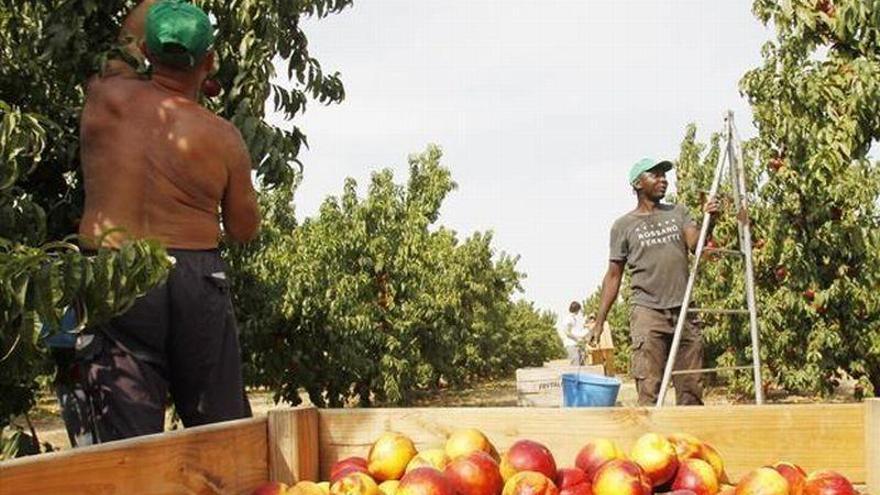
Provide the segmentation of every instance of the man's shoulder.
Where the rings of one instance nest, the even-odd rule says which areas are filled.
[[[138,77],[129,77],[118,75],[106,75],[96,74],[89,79],[86,86],[87,100],[93,101],[106,98],[110,98],[130,100],[134,92],[141,90],[147,87],[148,81]]]
[[[630,211],[620,216],[613,222],[612,226],[612,230],[617,231],[624,229],[628,226],[634,223],[638,218],[632,211]]]

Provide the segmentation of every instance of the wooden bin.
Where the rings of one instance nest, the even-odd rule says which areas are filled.
[[[566,364],[550,364],[543,367],[521,368],[516,370],[517,404],[521,406],[532,407],[562,407],[562,398],[561,377],[563,373],[575,373],[579,372],[590,373],[604,376],[604,367],[600,365],[586,365],[582,366]]]
[[[272,410],[267,417],[228,422],[0,463],[0,494],[129,494],[150,495],[231,493],[244,495],[269,478],[288,482],[326,478],[333,461],[352,455],[365,455],[371,442],[383,431],[394,430],[410,436],[420,449],[441,444],[453,429],[473,426],[484,431],[502,452],[518,438],[528,438],[545,443],[553,451],[560,466],[571,466],[579,447],[590,437],[610,437],[627,450],[638,436],[647,431],[692,433],[712,444],[723,455],[730,478],[736,480],[747,471],[781,459],[796,462],[808,470],[828,467],[844,474],[857,484],[867,484],[869,494],[880,494],[880,399],[872,399],[860,404],[838,404],[694,407],[684,408],[527,409],[515,408],[320,409],[306,408]]]

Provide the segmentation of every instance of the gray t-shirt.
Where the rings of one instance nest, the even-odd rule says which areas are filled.
[[[634,304],[657,309],[666,309],[681,306],[688,279],[688,250],[684,234],[684,227],[695,224],[685,207],[678,205],[660,204],[651,215],[631,212],[616,220],[611,229],[610,248],[610,260],[623,261],[630,270]]]

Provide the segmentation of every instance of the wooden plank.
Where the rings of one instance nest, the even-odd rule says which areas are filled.
[[[394,430],[410,436],[420,449],[442,445],[449,433],[457,428],[474,427],[482,430],[501,452],[517,439],[528,438],[545,443],[554,452],[559,466],[571,466],[579,449],[588,439],[602,437],[614,439],[627,452],[638,436],[649,431],[665,433],[688,432],[713,445],[723,456],[730,476],[734,481],[750,470],[781,460],[796,462],[809,471],[821,468],[834,469],[848,476],[853,482],[862,483],[866,480],[864,415],[866,406],[860,404],[813,404],[807,405],[727,406],[652,408],[444,408],[337,410],[320,410],[320,453],[321,475],[326,478],[331,464],[341,458],[353,455],[365,455],[370,444],[383,431]]]
[[[880,398],[870,398],[865,401],[865,428],[864,439],[866,451],[865,454],[865,465],[867,472],[866,484],[868,493],[876,495],[880,494]]]
[[[50,493],[118,495],[164,495],[181,493],[204,494],[247,494],[268,478],[266,418],[240,420],[187,429],[26,458],[0,463],[0,495],[9,495],[23,493],[46,494]]]
[[[318,481],[318,410],[312,406],[303,408],[269,410],[268,415],[269,462],[269,475],[271,480],[284,482],[290,486],[301,480]]]

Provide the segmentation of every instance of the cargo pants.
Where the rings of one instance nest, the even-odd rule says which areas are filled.
[[[630,323],[632,343],[632,353],[631,357],[632,373],[637,388],[639,405],[652,406],[656,404],[678,317],[680,308],[656,309],[635,305],[632,308]],[[701,331],[698,319],[692,315],[684,325],[675,364],[674,370],[698,369],[702,367],[703,357],[703,344]],[[702,405],[703,386],[701,374],[672,375],[672,383],[675,389],[677,405]]]

